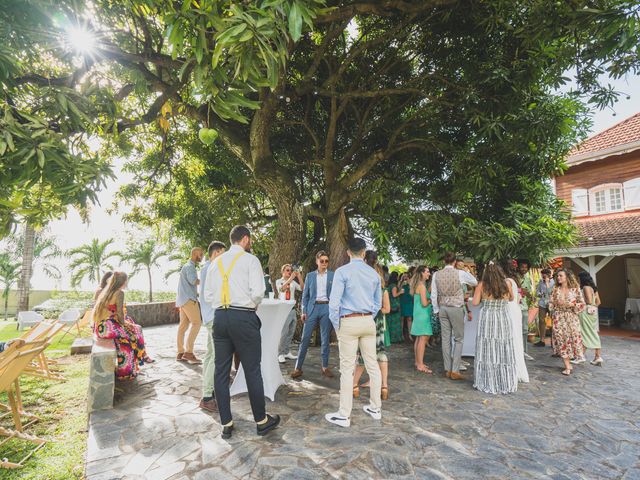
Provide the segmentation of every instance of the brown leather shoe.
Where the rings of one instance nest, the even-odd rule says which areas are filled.
[[[445,371],[444,376],[446,378],[450,378],[451,372],[449,371]]]
[[[463,375],[459,374],[461,373],[453,372],[454,371],[450,372],[449,378],[453,380],[464,380],[466,379]]]
[[[189,352],[185,352],[183,355],[183,360],[188,362],[189,364],[194,365],[202,364],[202,361],[197,358],[194,354]]]
[[[333,373],[330,368],[322,368],[322,376],[329,378],[334,378],[335,376]]]
[[[303,373],[303,371],[299,369],[294,369],[291,373],[290,375],[292,379],[296,379],[302,377]]]
[[[184,357],[184,353],[178,353],[176,357],[176,360],[179,361],[184,361],[186,360],[182,357]]]
[[[217,403],[215,399],[213,399],[206,401],[202,398],[199,404],[199,408],[200,408],[209,412],[218,412],[218,410]]]

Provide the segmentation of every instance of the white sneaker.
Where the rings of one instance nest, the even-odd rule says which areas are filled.
[[[298,356],[289,352],[283,357],[286,359],[297,360]]]
[[[285,356],[283,355],[279,355],[278,358],[279,363],[285,363],[286,361]]]
[[[466,361],[462,360],[461,361],[461,365],[466,366],[464,367],[469,367],[470,365],[470,363]]]
[[[459,369],[459,371],[467,371],[467,366],[466,366],[462,364],[461,365]]]
[[[345,428],[350,426],[350,419],[339,414],[339,412],[335,412],[333,413],[329,413],[325,415],[325,419],[329,422]]]
[[[534,358],[528,354],[526,353],[524,353],[524,356],[525,360],[532,361],[534,360]]]
[[[373,418],[376,420],[380,420],[382,418],[381,411],[380,409],[375,409],[369,405],[365,405],[364,407],[363,405],[363,410]]]
[[[578,365],[586,362],[586,360],[584,357],[581,357],[573,359],[570,362],[571,364]]]

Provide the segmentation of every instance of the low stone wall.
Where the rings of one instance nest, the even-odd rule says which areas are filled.
[[[127,303],[127,314],[133,318],[135,322],[143,327],[170,324],[179,322],[179,311],[174,302],[159,302],[155,303],[147,303],[143,304]]]

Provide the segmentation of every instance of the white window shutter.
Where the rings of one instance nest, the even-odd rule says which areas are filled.
[[[640,178],[636,178],[623,183],[624,195],[624,206],[625,210],[640,208]]]
[[[572,211],[574,216],[585,216],[589,214],[588,189],[572,189]]]

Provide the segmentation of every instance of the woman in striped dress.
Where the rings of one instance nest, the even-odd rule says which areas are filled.
[[[581,288],[586,304],[586,308],[579,315],[581,328],[581,332],[585,353],[587,349],[594,349],[595,353],[594,360],[590,362],[592,365],[603,366],[603,360],[601,356],[601,343],[599,335],[599,328],[598,307],[600,304],[600,299],[598,294],[598,290],[590,274],[585,271],[581,271],[578,275]],[[584,355],[576,363],[584,363]]]
[[[475,290],[473,304],[478,305],[483,301],[483,313],[479,319],[474,368],[474,388],[486,393],[497,394],[505,394],[515,392],[517,388],[517,377],[512,325],[508,310],[508,302],[513,300],[514,296],[511,285],[507,280],[501,268],[492,261],[485,268],[480,282]]]

